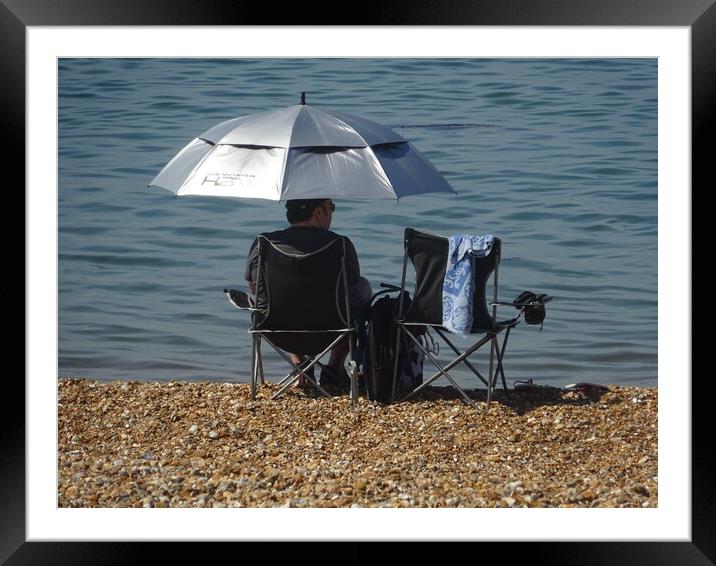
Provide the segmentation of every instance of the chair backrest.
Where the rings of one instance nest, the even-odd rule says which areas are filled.
[[[256,300],[257,311],[252,325],[255,330],[320,331],[343,329],[349,325],[350,311],[345,284],[345,239],[339,236],[320,249],[306,254],[286,253],[262,234],[258,239],[258,266]]]
[[[448,260],[449,242],[448,238],[418,231],[407,227],[404,234],[405,262],[409,259],[415,268],[416,284],[411,304],[402,318],[404,322],[436,325],[442,325],[442,290]],[[495,322],[489,310],[487,300],[487,282],[499,264],[501,252],[501,239],[495,238],[490,253],[485,256],[473,258],[472,270],[474,283],[472,332],[490,330],[495,327]]]

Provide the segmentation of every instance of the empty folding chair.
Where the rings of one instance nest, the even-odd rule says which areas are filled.
[[[453,344],[444,325],[443,316],[443,285],[448,264],[449,240],[444,237],[406,228],[404,235],[404,258],[402,274],[401,289],[405,291],[408,261],[415,267],[415,289],[410,303],[404,302],[399,306],[397,319],[398,333],[396,352],[405,347],[405,337],[416,345],[438,371],[402,398],[406,399],[421,391],[443,375],[460,393],[468,404],[477,407],[448,371],[462,362],[487,388],[487,398],[488,406],[493,395],[498,375],[502,378],[503,388],[507,390],[506,378],[503,363],[510,331],[517,325],[525,309],[514,303],[501,303],[497,301],[498,285],[498,267],[500,262],[501,242],[499,238],[492,239],[488,254],[470,258],[472,271],[472,323],[467,334],[476,336],[475,341],[462,352]],[[416,329],[423,326],[433,329],[456,355],[449,363],[443,365],[427,350],[416,336]],[[490,347],[489,368],[486,374],[478,370],[469,358],[484,346]],[[497,305],[510,305],[519,309],[515,317],[500,322],[496,318]],[[400,356],[396,355],[396,363],[393,375],[393,399],[398,395],[398,360]],[[493,300],[488,307],[488,281],[493,277]],[[502,341],[497,340],[503,334]]]
[[[252,313],[250,333],[252,338],[251,396],[255,398],[257,380],[263,377],[261,342],[266,341],[292,366],[292,370],[279,382],[280,386],[272,398],[278,397],[299,380],[301,374],[324,395],[329,395],[309,374],[315,365],[323,366],[319,360],[343,340],[349,340],[349,364],[352,369],[350,393],[354,406],[357,398],[355,351],[356,329],[352,320],[345,265],[346,244],[344,237],[338,237],[322,248],[306,254],[291,254],[281,250],[263,235],[258,237],[258,270],[255,301],[250,301],[246,293],[230,289],[224,289],[231,303]],[[300,366],[292,361],[286,351],[305,356]]]

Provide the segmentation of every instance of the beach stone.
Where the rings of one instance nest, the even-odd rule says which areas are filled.
[[[305,398],[289,390],[279,402],[269,400],[276,384],[260,385],[256,401],[251,401],[248,384],[182,383],[173,386],[135,382],[124,389],[113,381],[93,389],[87,380],[58,380],[58,484],[59,506],[140,507],[150,503],[156,507],[354,507],[631,507],[658,507],[658,390],[615,387],[591,405],[572,393],[569,401],[557,391],[536,396],[522,392],[515,398],[497,396],[489,411],[472,412],[449,387],[437,389],[414,401],[386,406],[360,398],[358,411],[354,411],[347,396]],[[485,407],[484,391],[468,391],[481,408]],[[643,401],[637,405],[628,403],[633,397]],[[502,434],[485,434],[498,429]]]
[[[594,499],[595,495],[593,491],[589,489],[586,489],[580,493],[580,495],[583,499],[590,500]]]

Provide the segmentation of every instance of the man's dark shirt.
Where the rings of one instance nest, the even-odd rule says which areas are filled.
[[[333,232],[316,227],[300,226],[292,226],[282,230],[262,234],[283,251],[294,254],[305,254],[320,249],[340,236]],[[349,287],[352,291],[357,285],[360,273],[356,250],[349,238],[343,237],[346,242],[346,273]],[[256,282],[256,273],[258,262],[258,255],[257,238],[252,243],[247,261],[245,272],[245,279],[250,282]]]

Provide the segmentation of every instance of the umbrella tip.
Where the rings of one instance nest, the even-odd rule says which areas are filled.
[[[300,106],[301,105],[306,105],[305,96],[305,92],[301,92]]]

